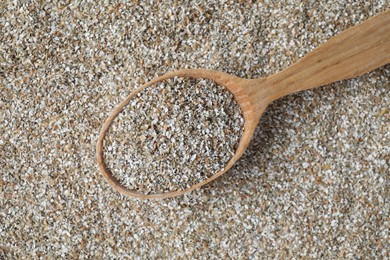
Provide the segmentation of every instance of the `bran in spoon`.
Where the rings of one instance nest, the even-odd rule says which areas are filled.
[[[213,80],[182,78],[176,77],[155,84],[146,88],[127,104],[112,124],[106,136],[104,143],[104,152],[105,162],[115,178],[125,187],[139,191],[145,194],[161,193],[186,189],[210,177],[223,169],[234,154],[242,134],[244,121],[239,106],[235,101],[232,94],[223,87],[217,85]]]

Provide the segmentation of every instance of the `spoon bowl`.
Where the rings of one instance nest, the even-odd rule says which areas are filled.
[[[266,102],[257,111],[245,88],[245,83],[252,81],[218,71],[203,69],[184,69],[168,73],[154,79],[135,90],[113,110],[111,114],[107,119],[104,124],[100,134],[97,147],[98,163],[103,176],[110,185],[123,194],[133,197],[144,198],[163,198],[181,195],[204,185],[217,178],[229,170],[242,155],[248,146],[255,129],[259,121],[261,115],[268,105]],[[193,78],[202,79],[208,79],[212,80],[221,86],[224,86],[228,91],[232,93],[234,98],[240,107],[244,118],[244,122],[243,133],[235,153],[224,168],[209,178],[201,182],[186,189],[178,191],[156,194],[151,194],[147,195],[135,190],[131,190],[122,185],[113,175],[111,171],[107,167],[104,161],[103,148],[103,141],[106,134],[114,120],[125,106],[145,88],[154,84],[173,77]]]
[[[390,63],[390,9],[374,17],[335,36],[290,66],[280,72],[266,78],[252,79],[245,79],[219,71],[203,69],[188,69],[173,71],[152,80],[134,91],[114,109],[103,125],[97,143],[97,161],[103,176],[114,189],[127,196],[142,198],[162,198],[178,196],[207,184],[227,172],[243,154],[248,146],[261,116],[270,103],[286,95],[304,90],[322,86],[333,82],[350,78],[361,75],[386,64]],[[240,107],[244,118],[244,131],[235,153],[223,169],[209,178],[186,189],[159,194],[144,194],[135,190],[131,190],[122,185],[112,174],[104,162],[103,147],[104,138],[113,121],[123,108],[139,93],[149,86],[172,77],[196,78],[201,79],[209,79],[224,87],[233,94],[234,98]]]

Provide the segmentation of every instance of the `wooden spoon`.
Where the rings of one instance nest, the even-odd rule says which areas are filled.
[[[358,76],[373,70],[390,62],[390,9],[376,16],[335,36],[287,68],[276,74],[265,78],[253,79],[245,79],[217,71],[202,69],[187,69],[170,72],[147,83],[130,94],[111,114],[104,123],[97,142],[97,159],[99,167],[105,179],[114,189],[125,195],[141,198],[164,198],[180,195],[205,185],[223,174],[240,158],[248,146],[255,129],[264,111],[271,102],[288,94],[325,85],[333,82]],[[106,166],[103,157],[103,142],[105,135],[113,121],[125,105],[140,92],[147,87],[158,82],[175,76],[212,79],[219,85],[225,86],[233,95],[242,110],[245,122],[243,135],[235,154],[227,164],[224,169],[204,181],[184,190],[158,194],[145,195],[134,190],[129,190],[118,182]]]

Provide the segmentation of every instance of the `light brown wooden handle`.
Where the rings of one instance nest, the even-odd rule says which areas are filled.
[[[358,76],[373,70],[390,62],[390,9],[374,17],[335,36],[281,72],[267,78],[261,83],[266,85],[270,88],[268,92],[272,101],[288,94],[325,85],[333,82]]]

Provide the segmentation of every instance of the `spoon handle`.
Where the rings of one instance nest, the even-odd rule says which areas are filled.
[[[292,65],[278,73],[260,81],[267,86],[270,100],[275,100],[288,94],[321,86],[337,81],[346,79],[361,75],[384,65],[390,62],[390,9],[374,17],[335,36],[302,58]]]

